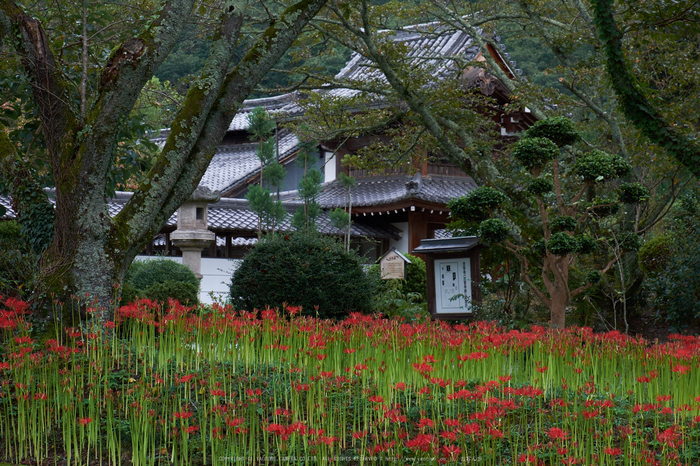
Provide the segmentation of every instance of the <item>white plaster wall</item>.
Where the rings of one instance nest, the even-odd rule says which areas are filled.
[[[336,155],[334,153],[326,151],[324,152],[325,156],[324,177],[324,183],[330,182],[335,180],[337,176],[336,169],[336,158],[335,160]]]
[[[398,240],[390,240],[390,246],[395,248],[402,253],[411,253],[408,251],[409,245],[409,226],[408,222],[401,222],[397,223],[392,223],[393,226],[399,229],[403,232],[402,237]]]
[[[229,287],[232,275],[242,261],[241,259],[209,258],[202,258],[201,267],[201,272],[203,276],[200,285],[200,293],[199,298],[201,303],[210,304],[214,302],[212,298],[226,300],[229,293]],[[182,264],[182,257],[142,256],[137,256],[135,260],[169,259]]]

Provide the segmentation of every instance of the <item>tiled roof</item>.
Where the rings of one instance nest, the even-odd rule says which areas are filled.
[[[258,145],[253,143],[225,145],[219,147],[200,183],[214,191],[225,192],[248,179],[260,170],[260,160],[256,153]],[[299,141],[296,136],[288,132],[284,132],[280,134],[279,145],[279,159],[284,159],[299,148]]]
[[[257,232],[258,224],[258,216],[249,209],[248,203],[245,199],[227,198],[209,206],[208,219],[210,229],[217,231]],[[399,231],[391,225],[374,222],[368,222],[354,221],[351,230],[351,236],[355,237],[364,236],[374,238],[391,238],[398,239]],[[332,225],[328,213],[324,211],[317,220],[318,231],[323,234],[341,234],[339,230]],[[291,216],[302,203],[293,200],[285,203],[285,207],[290,215],[278,228],[283,231],[291,231]]]
[[[390,204],[411,199],[440,204],[447,204],[451,199],[466,195],[477,187],[474,181],[468,177],[451,177],[434,175],[425,177],[418,174],[413,176],[399,175],[383,178],[371,178],[358,180],[351,190],[352,205],[358,207]],[[346,206],[346,189],[337,180],[323,185],[317,201],[326,209]],[[283,199],[298,201],[298,194],[294,192],[283,193]]]
[[[2,205],[6,210],[4,216],[0,217],[0,219],[5,219],[7,220],[16,218],[16,215],[11,205],[10,198],[4,196],[0,196],[0,205]]]
[[[209,206],[208,215],[209,228],[213,231],[222,234],[226,232],[246,233],[253,234],[257,232],[258,224],[258,216],[249,209],[248,202],[244,199],[227,198]],[[399,230],[389,224],[374,221],[372,222],[354,221],[351,231],[351,237],[367,237],[380,239],[399,238]],[[108,207],[110,216],[115,216],[124,206],[133,193],[118,192],[114,198],[109,200]],[[327,212],[323,212],[317,222],[318,231],[323,234],[342,234],[337,228],[333,227]],[[15,214],[10,205],[9,198],[0,195],[0,203],[7,208],[7,212],[3,219],[10,219],[15,218]],[[300,203],[292,201],[284,204],[289,214],[295,212]],[[177,210],[170,218],[165,226],[176,227],[177,223]],[[278,228],[283,231],[291,231],[290,217]]]
[[[294,92],[281,95],[264,98],[245,100],[243,105],[239,110],[228,128],[229,131],[240,131],[248,129],[248,116],[253,109],[259,106],[264,108],[272,117],[278,116],[278,119],[285,119],[301,113],[302,109],[297,103],[299,96],[299,92]]]
[[[434,76],[439,79],[451,75],[458,71],[454,60],[444,59],[452,57],[458,57],[462,60],[471,60],[477,57],[480,50],[478,46],[474,44],[473,38],[462,31],[449,30],[437,23],[426,23],[405,28],[400,31],[382,31],[395,42],[400,42],[407,47],[412,66],[430,69]],[[370,61],[355,52],[346,65],[336,76],[336,80],[352,80],[356,81],[385,80],[381,72],[374,66],[370,66]]]

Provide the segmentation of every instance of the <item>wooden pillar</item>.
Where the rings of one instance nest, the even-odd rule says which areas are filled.
[[[428,231],[427,214],[416,207],[416,211],[409,211],[408,219],[409,241],[409,253],[419,246],[422,239],[428,238]]]

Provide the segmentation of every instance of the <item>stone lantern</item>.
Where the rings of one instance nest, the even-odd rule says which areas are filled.
[[[211,190],[203,186],[198,186],[189,199],[181,205],[178,211],[177,228],[170,236],[172,243],[182,251],[183,263],[189,267],[200,280],[202,278],[201,269],[201,251],[209,246],[216,238],[214,233],[208,230],[208,204],[218,202],[220,198],[220,192]]]

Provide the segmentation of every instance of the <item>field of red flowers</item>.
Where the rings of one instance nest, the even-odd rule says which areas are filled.
[[[436,321],[414,324],[355,314],[340,323],[296,316],[297,308],[234,313],[230,308],[189,309],[173,303],[166,312],[146,300],[119,309],[107,332],[102,328],[62,328],[43,342],[34,336],[25,321],[26,304],[12,299],[0,301],[0,461],[28,464],[292,464],[409,464],[638,465],[698,464],[700,457],[700,399],[699,338],[675,336],[668,344],[656,345],[615,332],[596,334],[585,328],[570,328],[559,335],[537,327],[527,331],[506,331],[487,321],[455,326]]]

